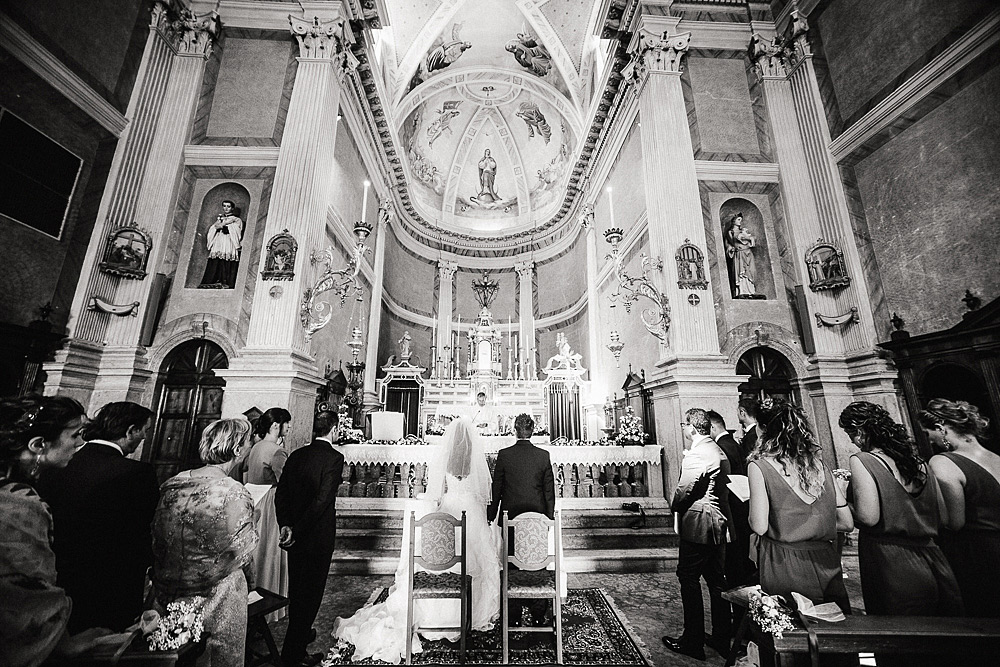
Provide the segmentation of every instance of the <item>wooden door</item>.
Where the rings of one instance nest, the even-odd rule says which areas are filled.
[[[202,432],[207,425],[220,417],[225,384],[225,380],[217,375],[214,370],[228,368],[228,360],[220,347],[210,341],[200,340],[182,344],[170,353],[164,363],[159,387],[155,433],[149,459],[156,468],[160,482],[184,470],[201,466],[198,448]]]

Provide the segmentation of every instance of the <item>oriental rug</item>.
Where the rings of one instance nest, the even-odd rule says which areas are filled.
[[[642,667],[654,667],[645,645],[605,591],[599,588],[570,589],[567,600],[562,604],[563,632],[563,664],[584,667],[592,665],[634,665]],[[525,633],[512,630],[510,637],[510,664],[525,665],[551,665],[556,663],[556,654],[552,635],[545,633]],[[467,641],[465,665],[502,665],[502,637],[499,627],[487,632],[470,631]],[[423,652],[413,655],[413,664],[459,664],[458,644],[445,641],[423,641]],[[323,665],[355,664],[359,665],[390,664],[372,659],[350,662],[354,647],[348,643],[332,647]],[[388,596],[388,588],[374,592],[370,602],[379,603]]]

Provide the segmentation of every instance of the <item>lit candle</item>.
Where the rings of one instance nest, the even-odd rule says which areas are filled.
[[[614,217],[613,200],[612,187],[608,186],[606,190],[608,194],[608,201],[610,217],[611,227],[614,227]]]
[[[362,221],[366,221],[367,217],[368,198],[368,194],[370,186],[370,181],[366,180],[364,181],[363,202],[363,206],[361,218]]]
[[[508,348],[510,348],[512,344],[512,315],[509,315],[508,328]]]

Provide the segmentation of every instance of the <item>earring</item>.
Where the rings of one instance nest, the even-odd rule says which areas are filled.
[[[41,454],[36,454],[36,455],[31,468],[29,471],[29,477],[32,479],[37,479],[39,474],[40,468],[40,463],[42,456]]]
[[[939,426],[938,429],[941,433],[941,440],[942,446],[945,451],[954,451],[955,447],[954,446],[949,439],[947,434],[942,427]]]

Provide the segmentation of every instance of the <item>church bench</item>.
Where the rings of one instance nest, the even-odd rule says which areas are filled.
[[[777,655],[777,665],[793,665],[795,654],[808,653],[812,655],[814,665],[818,663],[818,654],[877,652],[930,655],[970,658],[978,657],[993,660],[1000,654],[1000,618],[984,618],[851,615],[841,622],[808,622],[807,628],[785,632],[781,638],[774,638],[774,648]],[[812,652],[810,644],[815,644]]]

